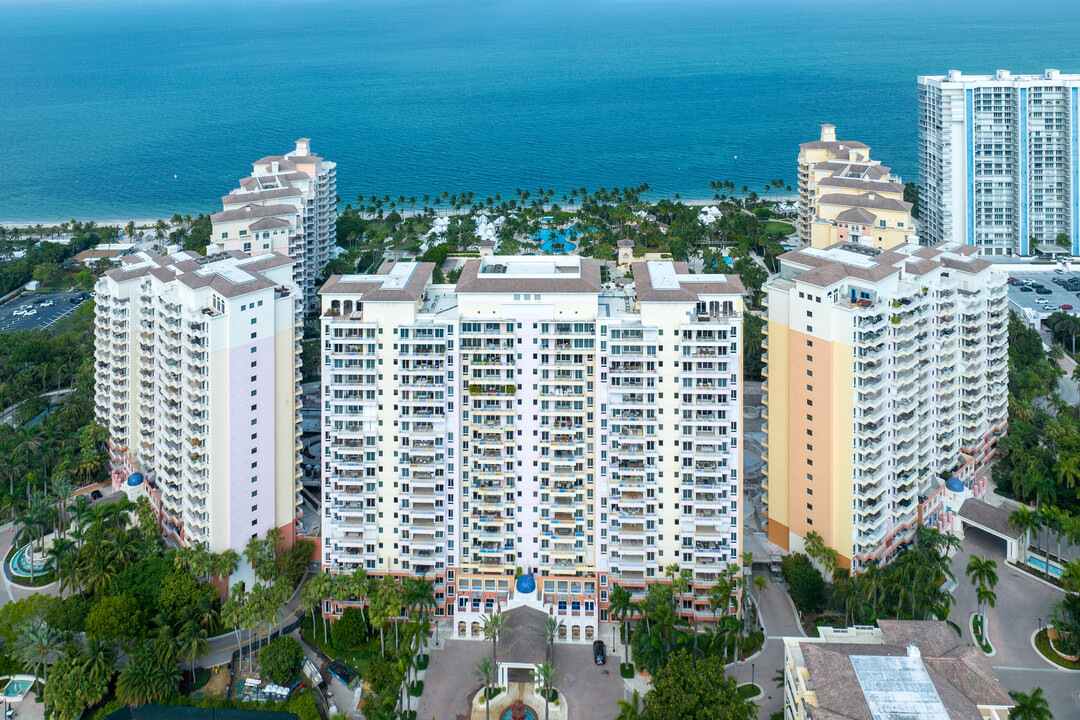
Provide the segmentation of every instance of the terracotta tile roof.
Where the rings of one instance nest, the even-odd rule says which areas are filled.
[[[436,263],[418,262],[403,288],[387,288],[383,287],[385,281],[376,279],[371,276],[332,275],[319,290],[319,294],[359,294],[361,300],[367,302],[414,302],[420,298],[429,282]],[[388,276],[395,263],[383,263],[376,275]]]
[[[227,222],[238,220],[287,215],[298,215],[299,211],[293,205],[259,205],[249,204],[238,208],[212,214],[210,218],[212,223]]]
[[[631,264],[637,297],[640,302],[695,302],[700,295],[720,294],[745,295],[746,290],[737,274],[691,275],[685,263],[673,263],[677,285],[670,287],[655,287],[648,266],[652,263],[639,262]],[[687,282],[682,280],[685,275]]]
[[[859,177],[847,177],[834,175],[822,179],[817,182],[818,187],[839,187],[880,192],[887,192],[899,194],[903,194],[904,186],[900,183],[876,179],[866,179]]]
[[[839,222],[853,223],[867,225],[872,225],[876,220],[876,215],[863,208],[850,208],[839,213],[834,219]]]
[[[858,195],[839,194],[833,193],[822,195],[818,200],[819,205],[830,204],[851,207],[869,208],[909,213],[913,204],[884,197],[875,193],[871,192]]]

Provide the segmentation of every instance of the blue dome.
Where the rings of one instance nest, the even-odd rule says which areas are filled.
[[[535,591],[536,587],[535,581],[531,575],[524,575],[517,579],[516,587],[518,592],[525,593],[531,593]]]
[[[132,487],[140,485],[143,482],[144,478],[142,474],[137,471],[128,477],[127,484]]]
[[[962,481],[957,476],[951,476],[946,482],[946,489],[952,492],[961,493],[965,491],[965,487]]]

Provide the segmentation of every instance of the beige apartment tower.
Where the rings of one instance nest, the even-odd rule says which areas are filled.
[[[825,249],[805,248],[780,255],[780,273],[765,284],[768,312],[764,393],[767,440],[765,462],[769,540],[787,550],[801,550],[807,533],[815,531],[842,556],[843,564],[860,571],[869,560],[886,562],[913,537],[915,524],[929,521],[927,500],[938,495],[946,477],[957,475],[969,481],[988,461],[1007,424],[1007,312],[1004,274],[989,262],[975,257],[976,249],[953,242],[930,248],[907,244],[884,251],[849,242]]]
[[[869,146],[857,141],[837,141],[835,127],[830,124],[822,124],[820,140],[801,144],[798,159],[798,186],[799,190],[797,231],[800,242],[823,249],[839,242],[855,242],[879,249],[887,249],[906,242],[916,242],[914,221],[910,214],[912,205],[903,199],[904,187],[900,180],[877,160],[871,160]]]

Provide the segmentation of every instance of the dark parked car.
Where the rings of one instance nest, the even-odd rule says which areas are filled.
[[[1022,286],[1018,289],[1022,292],[1032,292],[1032,288],[1029,286]]]
[[[1052,291],[1046,288],[1042,287],[1038,288],[1037,288],[1035,292],[1040,295],[1047,295],[1052,294]]]
[[[605,645],[603,641],[598,640],[593,642],[593,651],[595,663],[597,665],[602,665],[606,664],[606,652]]]

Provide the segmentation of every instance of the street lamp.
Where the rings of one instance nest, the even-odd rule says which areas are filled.
[[[754,663],[752,663],[751,668],[752,672],[751,685],[754,685],[754,673],[755,667]]]
[[[611,652],[614,654],[616,651],[616,646],[615,642],[616,634],[616,628],[614,624],[612,627],[612,639]]]

